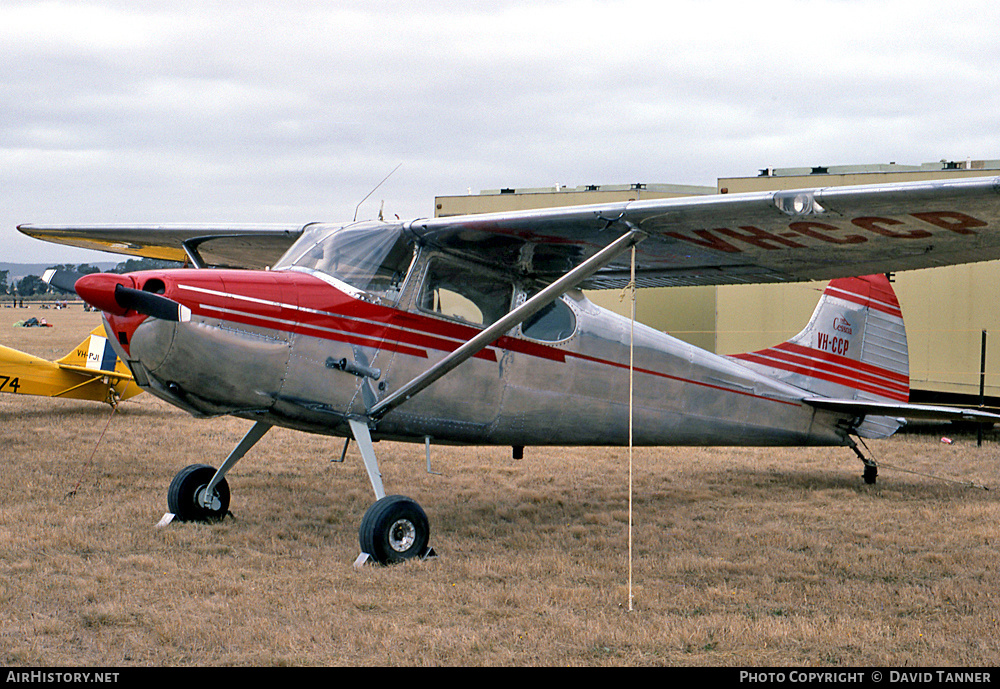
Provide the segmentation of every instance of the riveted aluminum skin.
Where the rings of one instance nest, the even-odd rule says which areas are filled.
[[[169,296],[184,298],[194,314],[189,322],[176,323],[147,319],[136,328],[124,358],[141,371],[150,391],[198,415],[233,414],[253,420],[331,435],[349,435],[348,417],[363,417],[378,399],[415,377],[475,333],[476,328],[414,308],[417,280],[403,295],[397,308],[371,303],[340,291],[315,276],[287,271],[269,271],[267,287],[229,271],[159,271]],[[620,445],[628,443],[629,320],[595,306],[577,291],[561,298],[574,315],[573,333],[557,342],[533,341],[516,329],[381,419],[373,429],[373,437],[423,442],[427,436],[446,442],[507,445]],[[635,344],[634,443],[642,445],[723,445],[842,444],[846,434],[836,425],[841,416],[802,404],[803,391],[636,323]],[[380,372],[378,381],[325,363],[343,359]]]

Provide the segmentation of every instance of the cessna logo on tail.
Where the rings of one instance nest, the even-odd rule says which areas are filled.
[[[852,335],[852,329],[851,325],[847,319],[842,317],[835,317],[833,323],[833,328],[837,331],[848,335]]]

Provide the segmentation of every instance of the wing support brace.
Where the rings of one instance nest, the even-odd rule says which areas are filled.
[[[526,320],[563,294],[579,285],[600,269],[639,242],[649,236],[627,221],[617,219],[611,222],[622,222],[629,227],[629,231],[588,259],[543,289],[524,303],[466,342],[436,364],[389,395],[369,409],[369,419],[376,421],[396,407],[405,402],[497,340],[501,336]]]
[[[204,260],[201,256],[198,250],[199,245],[214,238],[210,236],[206,237],[193,238],[182,241],[181,246],[191,264],[197,269],[205,269],[207,266]]]

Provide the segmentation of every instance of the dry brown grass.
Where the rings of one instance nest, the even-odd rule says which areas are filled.
[[[340,457],[341,441],[276,428],[230,473],[235,517],[220,524],[153,527],[165,510],[165,489],[176,470],[196,460],[218,464],[250,424],[234,419],[196,420],[145,394],[130,401],[114,416],[92,462],[91,455],[111,414],[104,405],[3,395],[0,401],[0,662],[4,665],[683,665],[992,666],[1000,656],[997,493],[884,468],[877,487],[862,484],[860,463],[846,449],[646,449],[635,452],[634,611],[627,610],[627,451],[615,449],[529,449],[519,462],[504,448],[433,448],[433,467],[441,476],[426,474],[422,445],[378,444],[387,490],[413,495],[428,511],[438,558],[390,568],[353,569],[359,520],[373,497],[354,447],[343,465],[326,461]],[[996,440],[977,450],[973,437],[942,445],[939,434],[907,435],[873,446],[884,462],[914,470],[1000,486]],[[57,312],[0,310],[0,342],[52,358],[80,341],[99,318],[76,310]],[[47,316],[56,328],[23,330],[8,327],[27,313]]]

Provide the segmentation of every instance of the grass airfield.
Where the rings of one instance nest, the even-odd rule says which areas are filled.
[[[251,424],[237,419],[198,420],[144,393],[112,411],[107,405],[2,394],[0,412],[0,664],[10,666],[371,665],[438,666],[992,666],[1000,656],[1000,507],[1000,446],[991,432],[984,443],[946,431],[901,434],[869,445],[883,465],[877,486],[862,483],[861,464],[847,448],[645,448],[634,451],[632,610],[629,606],[628,450],[601,448],[526,448],[524,460],[512,460],[509,448],[432,447],[432,475],[422,445],[376,444],[387,492],[414,496],[429,514],[436,559],[387,568],[355,568],[358,523],[374,498],[354,443],[341,465],[342,441],[275,428],[229,473],[233,517],[220,523],[155,526],[166,509],[166,487],[179,468],[199,461],[218,465]],[[0,309],[0,344],[54,360],[80,342],[100,318],[76,305],[64,310]],[[53,328],[12,328],[13,322],[43,316]]]

